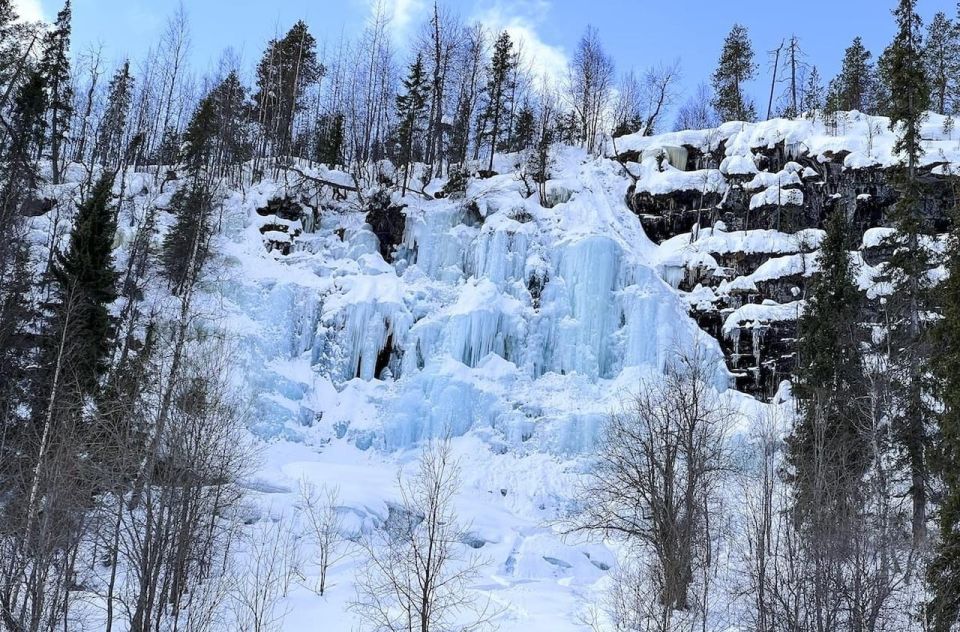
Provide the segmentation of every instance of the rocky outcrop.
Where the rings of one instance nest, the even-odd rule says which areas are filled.
[[[257,214],[263,219],[259,229],[264,241],[265,248],[271,252],[278,252],[284,256],[289,255],[292,250],[295,239],[303,232],[303,224],[306,216],[303,205],[297,202],[288,196],[272,198],[266,205],[256,210]]]
[[[883,119],[851,115],[851,120],[872,125],[863,137],[814,138],[805,142],[795,130],[817,130],[810,122],[784,121],[698,132],[682,132],[658,138],[617,141],[628,146],[616,155],[634,177],[626,198],[651,240],[677,250],[679,260],[664,266],[667,278],[688,294],[691,314],[703,329],[720,340],[739,389],[762,398],[770,397],[794,369],[798,310],[784,306],[802,306],[810,279],[816,274],[816,252],[825,219],[835,212],[848,212],[853,227],[852,246],[862,266],[863,288],[873,302],[863,317],[867,320],[878,318],[880,295],[869,287],[870,274],[892,254],[883,237],[889,233],[891,213],[899,198],[896,183],[900,170],[889,152],[892,137]],[[931,233],[943,233],[949,226],[948,210],[955,204],[953,179],[943,171],[944,160],[933,158],[933,148],[943,155],[942,141],[929,141],[928,157],[921,171],[923,186],[922,212]],[[657,148],[696,138],[683,146],[686,160],[682,167],[674,155],[665,161]]]

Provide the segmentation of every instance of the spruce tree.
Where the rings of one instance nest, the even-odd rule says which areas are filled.
[[[236,71],[232,71],[211,91],[210,98],[213,103],[217,125],[217,135],[216,146],[212,153],[220,168],[238,166],[252,158],[252,146],[245,124],[249,114],[249,106],[246,100],[246,91]]]
[[[480,130],[482,137],[489,139],[490,147],[488,170],[492,172],[494,157],[504,125],[504,119],[509,108],[513,91],[512,87],[515,77],[517,62],[512,41],[508,32],[503,31],[495,42],[493,55],[487,70],[487,79],[483,94],[483,105]]]
[[[423,65],[422,56],[418,54],[414,62],[410,67],[407,78],[403,80],[404,92],[396,97],[397,115],[399,119],[399,125],[397,131],[397,163],[404,168],[402,188],[402,194],[406,195],[410,166],[415,159],[415,144],[422,131],[426,109],[429,86]]]
[[[180,132],[174,126],[170,126],[163,130],[160,142],[153,151],[153,164],[170,168],[174,168],[179,158],[180,146],[182,141]]]
[[[211,220],[213,202],[209,187],[201,180],[192,180],[178,190],[171,199],[169,210],[175,216],[175,222],[164,238],[160,257],[164,272],[173,292],[178,295],[195,282],[209,253],[209,245],[212,231]]]
[[[338,112],[333,114],[326,114],[320,117],[317,127],[316,154],[317,160],[331,168],[335,167],[341,163],[344,139],[344,115]]]
[[[449,151],[451,162],[455,162],[461,164],[466,160],[468,153],[470,141],[472,104],[468,99],[462,98],[458,104],[455,113],[449,139],[450,146]]]
[[[12,79],[17,66],[16,61],[22,55],[16,35],[18,16],[14,8],[13,0],[0,0],[0,90],[6,91],[7,86]],[[0,139],[3,139],[3,131],[0,129]]]
[[[957,105],[951,102],[957,98],[957,78],[960,73],[960,28],[942,12],[938,12],[929,25],[924,50],[924,63],[931,90],[932,106],[937,112],[947,114]]]
[[[58,13],[53,27],[44,35],[43,50],[39,68],[43,76],[48,95],[47,100],[49,127],[49,139],[53,184],[59,184],[62,149],[67,135],[70,118],[73,108],[73,92],[70,79],[69,51],[71,32],[71,9],[70,0],[66,0],[64,6]]]
[[[61,362],[69,371],[72,383],[78,385],[80,394],[95,395],[98,389],[98,380],[105,370],[113,333],[113,329],[108,307],[116,297],[117,274],[113,265],[113,243],[116,231],[112,195],[113,173],[102,176],[95,184],[87,198],[79,205],[66,251],[57,255],[52,271],[55,293],[55,298],[50,308],[50,318],[43,355],[42,369],[49,374],[52,362]],[[66,347],[61,353],[58,349],[61,340],[66,341]]]
[[[888,104],[892,129],[898,135],[893,149],[902,162],[893,180],[900,196],[888,218],[897,230],[886,242],[892,253],[886,271],[894,291],[886,302],[891,324],[888,332],[894,356],[891,360],[896,374],[897,401],[894,428],[911,481],[910,494],[913,505],[913,533],[915,545],[923,543],[926,533],[929,473],[927,459],[933,415],[929,399],[930,389],[928,372],[923,365],[930,352],[924,316],[929,306],[929,270],[932,266],[931,255],[926,244],[931,227],[922,212],[923,190],[917,171],[922,153],[921,128],[929,97],[922,56],[921,20],[916,12],[916,0],[901,0],[895,12],[898,30],[894,40],[881,57],[880,70],[891,94]]]
[[[6,173],[0,173],[3,179],[0,191],[0,249],[12,236],[10,232],[23,203],[37,187],[39,178],[35,158],[38,148],[42,145],[46,127],[44,116],[46,109],[46,98],[43,79],[38,71],[29,71],[26,79],[17,90],[11,120],[9,138],[2,155]]]
[[[191,179],[198,179],[211,165],[214,156],[215,142],[220,126],[217,115],[217,103],[214,93],[202,99],[183,134],[183,141],[180,151],[180,162],[190,175]]]
[[[941,317],[932,330],[933,349],[932,366],[936,380],[937,394],[943,408],[937,416],[940,443],[937,453],[936,469],[942,482],[942,498],[939,510],[939,538],[936,543],[934,557],[928,569],[928,580],[932,595],[925,611],[931,632],[951,632],[960,621],[960,201],[953,209],[953,221],[945,265],[950,276],[935,290],[942,309]]]
[[[524,103],[519,112],[511,136],[509,150],[513,152],[518,152],[528,149],[533,145],[537,130],[536,115],[532,106],[528,103]]]
[[[754,103],[744,94],[744,84],[756,76],[757,66],[754,62],[754,54],[746,27],[736,23],[726,38],[717,68],[713,75],[713,86],[715,95],[713,105],[723,120],[753,121],[757,118]]]
[[[814,65],[804,84],[802,94],[802,110],[808,113],[814,114],[823,110],[825,106],[825,93],[821,77],[817,67]]]
[[[211,218],[213,206],[213,198],[209,183],[212,157],[218,142],[217,134],[221,128],[217,115],[217,93],[213,91],[200,102],[185,131],[181,159],[187,174],[186,181],[172,196],[169,209],[176,220],[164,238],[160,257],[164,272],[174,293],[179,294],[195,281],[208,254],[212,228]]]
[[[855,282],[849,254],[850,243],[848,222],[844,210],[836,210],[827,221],[826,235],[817,258],[818,273],[811,282],[804,311],[799,321],[798,366],[794,391],[800,404],[801,414],[790,438],[788,455],[796,496],[795,513],[801,523],[817,528],[820,517],[835,520],[854,515],[857,490],[870,462],[869,446],[863,430],[869,426],[866,416],[867,397],[862,345],[865,340],[865,330],[862,326],[864,299]]]
[[[544,116],[536,140],[535,146],[527,161],[527,172],[538,186],[539,201],[542,207],[548,205],[546,185],[551,176],[552,161],[550,152],[555,138],[555,132],[548,117]]]
[[[558,116],[554,129],[555,141],[566,144],[575,144],[577,137],[578,124],[576,114],[574,111],[567,111]]]
[[[34,278],[30,268],[28,241],[21,238],[9,246],[9,261],[4,275],[0,276],[0,432],[9,437],[13,426],[22,420],[22,402],[27,401],[28,387],[27,377],[32,356],[32,335],[31,328],[35,322],[34,304],[28,299]],[[0,453],[0,461],[5,457]]]
[[[845,51],[840,73],[831,83],[831,95],[834,100],[832,107],[835,111],[859,111],[873,114],[872,98],[875,79],[875,71],[871,61],[872,54],[864,46],[862,38],[858,36]]]

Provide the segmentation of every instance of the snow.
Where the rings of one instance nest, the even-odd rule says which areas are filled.
[[[771,258],[764,262],[751,274],[745,277],[754,283],[769,281],[791,276],[797,276],[810,277],[819,270],[818,259],[819,252],[803,253]]]
[[[784,189],[781,185],[775,184],[766,189],[762,192],[752,196],[750,204],[750,210],[766,207],[772,207],[789,206],[802,207],[804,200],[804,195],[802,191],[798,189]]]
[[[733,311],[725,320],[723,327],[724,335],[729,336],[737,329],[778,322],[796,320],[802,312],[803,301],[796,301],[783,304],[778,304],[772,301],[765,301],[761,304],[747,304]]]
[[[769,150],[781,143],[789,159],[805,154],[824,161],[843,155],[843,165],[848,168],[863,168],[873,166],[891,167],[900,162],[900,157],[894,154],[895,134],[890,128],[890,118],[868,115],[854,111],[838,113],[836,126],[829,126],[823,118],[775,119],[754,123],[730,122],[713,129],[681,131],[647,138],[638,133],[617,138],[616,148],[619,152],[638,151],[664,146],[689,146],[705,152],[716,151],[722,144],[726,149],[720,168],[727,175],[750,176],[759,172],[752,156],[762,150]],[[952,168],[955,172],[960,163],[960,143],[943,135],[943,115],[928,112],[922,131],[924,155],[921,161],[923,165],[944,164],[937,169]],[[606,153],[611,156],[615,153],[611,145]]]
[[[719,168],[722,173],[729,176],[743,176],[756,174],[759,171],[752,156],[748,155],[728,155],[721,163]]]
[[[646,162],[640,165],[631,162],[627,167],[639,178],[636,187],[636,192],[645,192],[655,195],[671,194],[680,191],[691,191],[699,193],[720,193],[726,190],[727,184],[720,170],[710,169],[691,171],[683,171],[666,164],[661,171],[654,163]]]
[[[772,173],[768,171],[757,173],[755,177],[748,183],[744,185],[745,190],[752,191],[777,186],[784,187],[802,184],[800,174],[800,165],[792,162],[786,165],[783,171],[776,173]]]
[[[818,248],[824,237],[824,231],[817,229],[805,229],[793,234],[783,233],[779,231],[766,229],[758,229],[743,231],[727,232],[721,221],[712,228],[704,228],[700,230],[696,239],[691,242],[689,234],[679,235],[664,242],[661,246],[659,254],[662,260],[669,256],[674,256],[678,250],[686,250],[713,255],[724,255],[732,253],[757,254],[789,254]]]

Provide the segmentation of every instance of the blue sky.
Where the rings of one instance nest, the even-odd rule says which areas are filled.
[[[835,75],[844,49],[857,34],[877,56],[892,37],[894,26],[890,11],[896,0],[805,0],[802,10],[784,11],[785,4],[759,0],[447,0],[466,19],[479,19],[496,29],[508,27],[525,39],[540,66],[557,70],[588,24],[596,25],[607,48],[617,62],[618,70],[641,69],[662,61],[681,60],[685,90],[692,90],[712,73],[724,36],[735,21],[743,22],[750,30],[761,67],[761,77],[750,90],[765,105],[768,78],[766,52],[776,47],[782,38],[797,34],[811,64],[816,64],[825,78]],[[182,0],[191,22],[193,63],[198,72],[213,67],[225,48],[233,46],[249,64],[256,59],[266,41],[302,16],[320,41],[335,44],[342,32],[348,37],[358,34],[370,12],[370,0]],[[109,58],[118,60],[128,53],[136,59],[155,41],[180,0],[74,0],[74,50],[102,42]],[[394,14],[393,34],[400,49],[427,13],[433,0],[385,0]],[[954,0],[920,0],[920,12],[926,22],[940,9],[952,16],[956,6]],[[58,9],[61,0],[16,0],[32,12],[38,8],[49,17]]]

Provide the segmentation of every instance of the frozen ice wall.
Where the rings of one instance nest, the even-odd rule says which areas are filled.
[[[677,294],[657,273],[649,257],[652,247],[622,199],[628,183],[616,162],[592,159],[568,150],[561,154],[553,187],[564,189],[553,208],[542,207],[513,174],[472,181],[464,200],[405,198],[406,230],[393,263],[384,261],[361,211],[342,211],[297,238],[290,256],[267,252],[255,227],[256,207],[278,191],[262,185],[233,206],[233,231],[224,247],[229,271],[221,292],[232,308],[258,417],[256,428],[263,436],[293,435],[309,426],[371,446],[389,450],[407,447],[427,437],[477,432],[508,451],[531,448],[574,454],[592,445],[604,416],[615,404],[613,393],[632,387],[622,379],[627,370],[660,371],[669,354],[701,343],[720,361],[715,342],[701,337]]]

